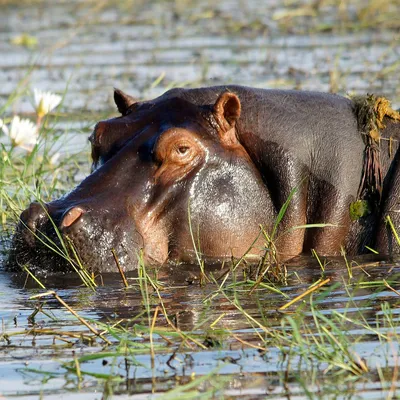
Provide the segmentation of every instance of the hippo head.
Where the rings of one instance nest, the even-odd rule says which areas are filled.
[[[196,252],[204,259],[215,260],[243,255],[259,235],[259,224],[269,224],[273,218],[273,207],[259,172],[238,139],[240,126],[241,104],[235,93],[225,92],[216,96],[211,104],[196,104],[185,98],[183,89],[175,89],[152,101],[135,103],[131,97],[118,90],[113,95],[121,116],[98,123],[89,139],[92,147],[92,173],[76,188],[61,198],[46,204],[33,203],[22,213],[13,241],[10,262],[21,265],[27,263],[38,270],[67,270],[69,266],[64,254],[74,255],[88,268],[102,272],[117,272],[116,259],[126,271],[136,269],[139,253],[148,264],[163,264],[166,260],[188,262],[195,260]],[[261,254],[261,241],[250,252]]]

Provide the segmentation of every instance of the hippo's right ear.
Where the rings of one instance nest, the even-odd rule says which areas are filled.
[[[232,128],[235,124],[236,120],[240,117],[241,111],[241,104],[239,99],[237,95],[233,93],[229,92],[223,92],[218,98],[213,107],[213,113],[215,117],[220,128],[226,131]]]
[[[239,99],[237,95],[233,93],[229,92],[223,92],[218,98],[213,107],[213,114],[220,129],[218,133],[221,141],[227,145],[235,145],[237,141],[235,126],[236,122],[239,118],[241,113],[241,104]]]
[[[131,96],[116,88],[114,88],[114,100],[119,112],[124,116],[128,108],[136,102],[136,100]]]

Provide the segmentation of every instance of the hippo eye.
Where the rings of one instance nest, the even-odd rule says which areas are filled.
[[[189,147],[189,146],[182,145],[177,148],[177,151],[179,155],[186,155],[188,152],[190,148]]]

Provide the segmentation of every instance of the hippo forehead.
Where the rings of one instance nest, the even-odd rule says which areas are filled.
[[[146,142],[150,151],[160,135],[167,130],[174,127],[186,128],[204,139],[209,138],[217,138],[217,133],[215,127],[215,122],[211,110],[211,106],[201,106],[195,105],[179,97],[172,98],[166,98],[143,102],[137,102],[130,106],[125,115],[107,120],[99,122],[96,126],[93,133],[89,138],[92,145],[92,157],[94,165],[98,164],[100,160],[104,163],[126,145],[132,142]]]
[[[138,102],[129,107],[125,116],[114,118],[117,119],[122,119],[128,123],[144,119],[149,122],[156,121],[169,121],[179,123],[189,120],[193,120],[199,123],[204,123],[204,121],[208,121],[211,114],[211,106],[207,105],[197,105],[179,97],[175,97],[171,98],[158,98],[150,101]]]

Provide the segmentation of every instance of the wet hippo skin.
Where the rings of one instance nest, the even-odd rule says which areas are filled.
[[[32,203],[22,214],[13,241],[9,262],[12,268],[27,263],[38,269],[63,270],[70,268],[70,264],[42,243],[49,239],[59,245],[55,225],[64,241],[66,252],[78,254],[83,265],[101,272],[116,271],[116,257],[125,271],[136,268],[139,254],[149,264],[161,264],[167,261],[191,262],[196,260],[196,254],[210,262],[240,256],[251,248],[250,255],[261,256],[265,250],[260,224],[267,233],[271,231],[279,211],[289,196],[293,196],[278,230],[276,245],[279,257],[286,259],[315,248],[319,255],[338,255],[343,247],[349,255],[365,252],[365,244],[385,253],[398,251],[382,220],[390,212],[395,225],[400,223],[395,211],[398,194],[398,138],[400,134],[400,124],[387,119],[381,136],[391,138],[389,155],[389,141],[381,140],[379,151],[383,187],[379,199],[369,211],[355,220],[350,219],[350,207],[359,198],[365,158],[366,140],[357,118],[353,101],[336,95],[312,92],[267,90],[236,86],[221,86],[195,89],[174,89],[153,100],[138,102],[117,89],[113,95],[121,116],[98,123],[89,139],[92,147],[92,173],[78,186],[66,195],[47,204]],[[335,224],[323,228],[297,229],[290,228],[317,223]],[[370,198],[364,193],[362,200]]]

